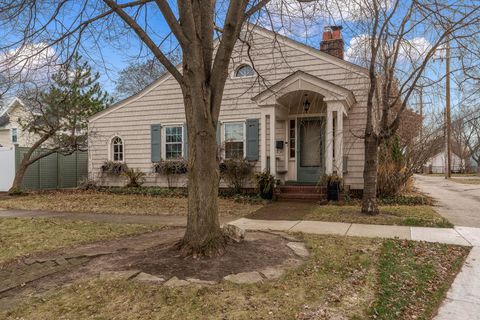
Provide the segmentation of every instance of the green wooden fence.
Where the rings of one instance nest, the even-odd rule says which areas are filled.
[[[22,182],[22,188],[29,190],[57,189],[64,188],[74,188],[78,186],[81,180],[87,178],[88,172],[88,159],[87,152],[83,151],[77,151],[72,154],[67,156],[55,153],[41,159],[30,166],[27,170]],[[28,148],[22,147],[15,147],[16,170],[23,156],[27,152]],[[39,150],[35,152],[37,155],[41,152],[45,152],[45,150]],[[35,154],[31,156],[36,157]]]

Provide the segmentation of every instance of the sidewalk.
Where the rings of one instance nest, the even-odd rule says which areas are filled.
[[[439,310],[435,320],[453,320],[480,319],[480,228],[463,227],[447,228],[434,228],[356,224],[299,220],[295,221],[277,220],[257,220],[242,218],[229,223],[248,230],[266,230],[300,232],[315,234],[391,238],[397,238],[418,241],[424,241],[469,246],[473,247],[465,263],[448,292],[446,297]]]

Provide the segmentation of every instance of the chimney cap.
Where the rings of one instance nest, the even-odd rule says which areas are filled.
[[[329,26],[325,26],[324,29],[326,31],[332,31],[341,30],[344,28],[340,25],[333,25]]]

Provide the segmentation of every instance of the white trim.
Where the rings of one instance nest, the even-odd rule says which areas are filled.
[[[225,125],[230,124],[242,123],[243,125],[243,158],[246,158],[246,122],[245,118],[240,120],[230,120],[222,121],[220,133],[220,144],[224,146],[224,145],[226,141],[225,136],[226,131],[225,130]],[[222,159],[226,159],[225,154],[225,147],[222,147]]]
[[[182,123],[175,123],[171,124],[162,125],[164,124],[162,124],[160,129],[161,131],[161,151],[162,149],[161,155],[161,159],[166,161],[177,160],[175,159],[167,159],[166,156],[166,129],[169,128],[173,128],[180,127],[181,129],[182,138],[181,147],[181,158],[185,157],[184,156],[184,145],[185,141],[184,136],[184,124]]]
[[[257,75],[254,68],[253,67],[250,62],[245,61],[247,60],[243,60],[238,63],[235,64],[232,71],[231,76],[230,78],[235,80],[238,79],[246,79],[253,78],[257,77]],[[248,76],[244,76],[240,77],[236,76],[238,69],[244,66],[248,66],[253,70],[253,74]]]
[[[119,134],[114,134],[109,138],[107,143],[108,151],[108,160],[111,161],[122,163],[125,163],[126,161],[126,146],[125,139]],[[120,138],[122,142],[123,150],[123,154],[122,161],[117,161],[113,159],[113,139],[117,137]]]
[[[20,104],[20,106],[25,107],[25,105],[18,97],[14,97],[7,105],[7,106],[0,114],[0,116],[2,116],[6,114],[14,107],[16,103]]]
[[[18,144],[19,136],[19,132],[18,127],[11,127],[10,130],[10,142],[13,144]],[[13,141],[13,130],[16,130],[16,141]]]

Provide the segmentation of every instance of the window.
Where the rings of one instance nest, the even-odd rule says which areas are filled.
[[[247,77],[252,76],[254,75],[254,71],[252,67],[250,65],[244,64],[237,68],[236,72],[235,73],[235,77]]]
[[[182,157],[183,141],[183,131],[181,126],[170,127],[166,127],[165,130],[165,157],[168,161],[168,159],[177,159]]]
[[[12,143],[17,143],[18,139],[18,132],[17,128],[12,128],[11,131],[11,139]]]
[[[225,159],[240,158],[244,158],[244,123],[240,122],[235,123],[225,123],[224,130],[225,128]]]
[[[291,158],[295,158],[296,148],[295,149],[296,137],[296,129],[295,120],[290,120],[289,125],[289,157]]]
[[[112,155],[113,161],[120,161],[120,162],[124,160],[124,151],[123,140],[119,137],[114,137],[112,140]]]

